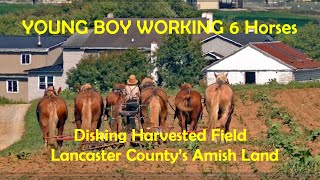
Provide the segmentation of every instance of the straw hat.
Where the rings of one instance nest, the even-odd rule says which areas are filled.
[[[127,79],[127,84],[130,85],[136,85],[138,82],[138,80],[137,80],[135,75],[130,75],[128,81]]]

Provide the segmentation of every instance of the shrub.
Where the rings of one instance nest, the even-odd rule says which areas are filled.
[[[201,78],[202,74],[202,70],[207,64],[206,59],[202,58],[202,53],[201,44],[192,40],[192,36],[188,35],[179,35],[173,34],[165,37],[163,45],[161,45],[157,51],[156,56],[157,56],[155,65],[158,69],[157,73],[159,78],[158,83],[170,88],[175,87],[179,84],[187,82],[194,84],[198,84]]]
[[[141,52],[136,49],[131,49],[125,52],[119,52],[107,54],[94,55],[90,55],[81,60],[79,64],[77,64],[76,68],[71,69],[67,74],[68,75],[67,82],[68,86],[74,91],[78,89],[80,85],[87,83],[92,84],[98,91],[105,92],[111,89],[114,83],[125,83],[130,74],[135,74],[138,79],[143,76],[149,76],[151,68],[150,64],[150,60]]]

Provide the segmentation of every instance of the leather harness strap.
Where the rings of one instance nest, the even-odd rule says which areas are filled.
[[[134,86],[134,87],[132,90],[129,85],[130,93],[129,99],[134,99],[132,92],[137,86]]]
[[[152,89],[153,91],[153,93],[147,98],[146,99],[146,100],[142,102],[142,105],[145,105],[145,101],[146,102],[152,97],[156,95],[160,97],[163,101],[167,102],[174,112],[175,110],[169,101],[163,97],[158,94],[157,95],[157,90],[160,90],[166,94],[162,89],[158,87],[154,87],[154,85],[150,86],[145,86],[146,84],[141,87],[144,88],[140,91],[142,92],[148,89]],[[149,84],[153,84],[151,83],[146,83]]]

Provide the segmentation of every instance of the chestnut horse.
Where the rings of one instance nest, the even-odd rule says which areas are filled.
[[[122,110],[122,106],[125,100],[125,84],[114,84],[114,86],[112,92],[108,93],[106,97],[106,105],[105,116],[106,114],[108,121],[109,119],[109,124],[112,131],[115,132],[119,133],[122,129],[122,118],[120,114],[121,110]]]
[[[43,97],[39,100],[36,111],[38,121],[41,129],[44,142],[44,152],[48,152],[50,150],[50,146],[55,148],[55,135],[56,137],[55,131],[56,127],[58,130],[58,136],[63,134],[64,126],[66,120],[68,116],[67,106],[64,100],[57,95],[61,92],[61,88],[59,88],[58,92],[56,92],[53,86],[49,86],[45,92]],[[60,150],[63,142],[64,141],[61,140],[57,141],[58,147],[59,152]]]
[[[234,109],[234,98],[233,91],[230,86],[229,83],[227,76],[229,74],[220,73],[219,75],[215,74],[216,79],[216,83],[212,84],[211,85],[207,87],[205,94],[205,101],[207,110],[209,115],[208,124],[208,129],[210,130],[214,128],[220,128],[227,132],[229,131],[229,126],[231,121],[231,117],[233,113]],[[209,136],[211,139],[211,132],[209,132]]]
[[[76,125],[78,129],[88,130],[92,132],[100,128],[102,122],[103,108],[104,107],[103,100],[102,96],[89,84],[86,84],[81,87],[80,91],[76,97],[75,98],[74,103],[75,115],[75,119]]]
[[[180,84],[179,86],[181,90],[180,91],[176,96],[175,101],[176,108],[174,118],[174,120],[177,116],[179,120],[179,124],[181,128],[181,131],[186,130],[187,130],[187,124],[190,124],[190,129],[191,131],[195,131],[197,127],[197,124],[199,119],[202,114],[203,107],[202,106],[202,101],[201,103],[202,98],[201,94],[198,92],[193,90],[193,86],[188,83],[182,85]]]
[[[160,88],[155,86],[154,80],[150,78],[143,78],[141,82],[141,106],[142,104],[141,110],[142,116],[147,119],[146,125],[145,123],[144,126],[144,130],[149,131],[154,131],[154,129],[159,130],[161,126],[161,130],[165,130],[166,128],[166,121],[168,113],[167,107],[168,97],[164,91],[164,90]]]

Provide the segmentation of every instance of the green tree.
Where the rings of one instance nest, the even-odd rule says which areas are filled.
[[[182,0],[178,0],[172,1],[173,0],[168,0],[171,6],[171,8],[177,15],[177,17],[186,18],[202,17],[201,16],[201,11],[196,10],[196,8],[190,5]]]
[[[165,37],[163,45],[161,45],[157,51],[156,56],[157,56],[155,64],[158,69],[157,73],[159,78],[158,83],[163,85],[167,87],[174,87],[181,83],[187,82],[190,83],[197,84],[202,75],[202,69],[207,65],[207,61],[202,57],[202,51],[200,42],[193,41],[191,35],[169,35]]]
[[[92,27],[94,20],[105,18],[109,13],[113,13],[115,18],[130,18],[128,17],[152,18],[195,17],[194,14],[199,12],[195,10],[190,6],[184,2],[177,2],[170,0],[166,1],[160,0],[153,0],[155,1],[145,0],[138,1],[126,0],[119,1],[113,0],[108,0],[104,1],[76,1],[70,4],[56,5],[34,5],[29,8],[22,6],[16,7],[13,5],[5,4],[5,9],[20,8],[20,10],[8,11],[1,12],[2,6],[0,3],[0,35],[25,35],[25,31],[20,21],[27,19],[29,20],[34,19],[34,20],[41,19],[47,21],[52,19],[55,25],[55,20],[84,20],[88,21],[88,27]],[[34,30],[31,34],[35,34]]]
[[[300,28],[298,28],[298,32],[294,35],[283,35],[276,37],[280,40],[290,45],[299,49],[305,53],[309,56],[316,59],[320,60],[320,27],[318,24],[310,23],[309,23],[304,26]]]
[[[75,90],[81,85],[85,83],[91,83],[94,87],[103,92],[107,91],[112,87],[114,83],[125,83],[130,74],[135,74],[137,78],[144,76],[149,76],[151,67],[149,58],[145,54],[141,52],[136,49],[132,49],[124,52],[116,52],[107,54],[93,55],[89,55],[81,60],[79,64],[68,72],[67,84],[73,89]]]

